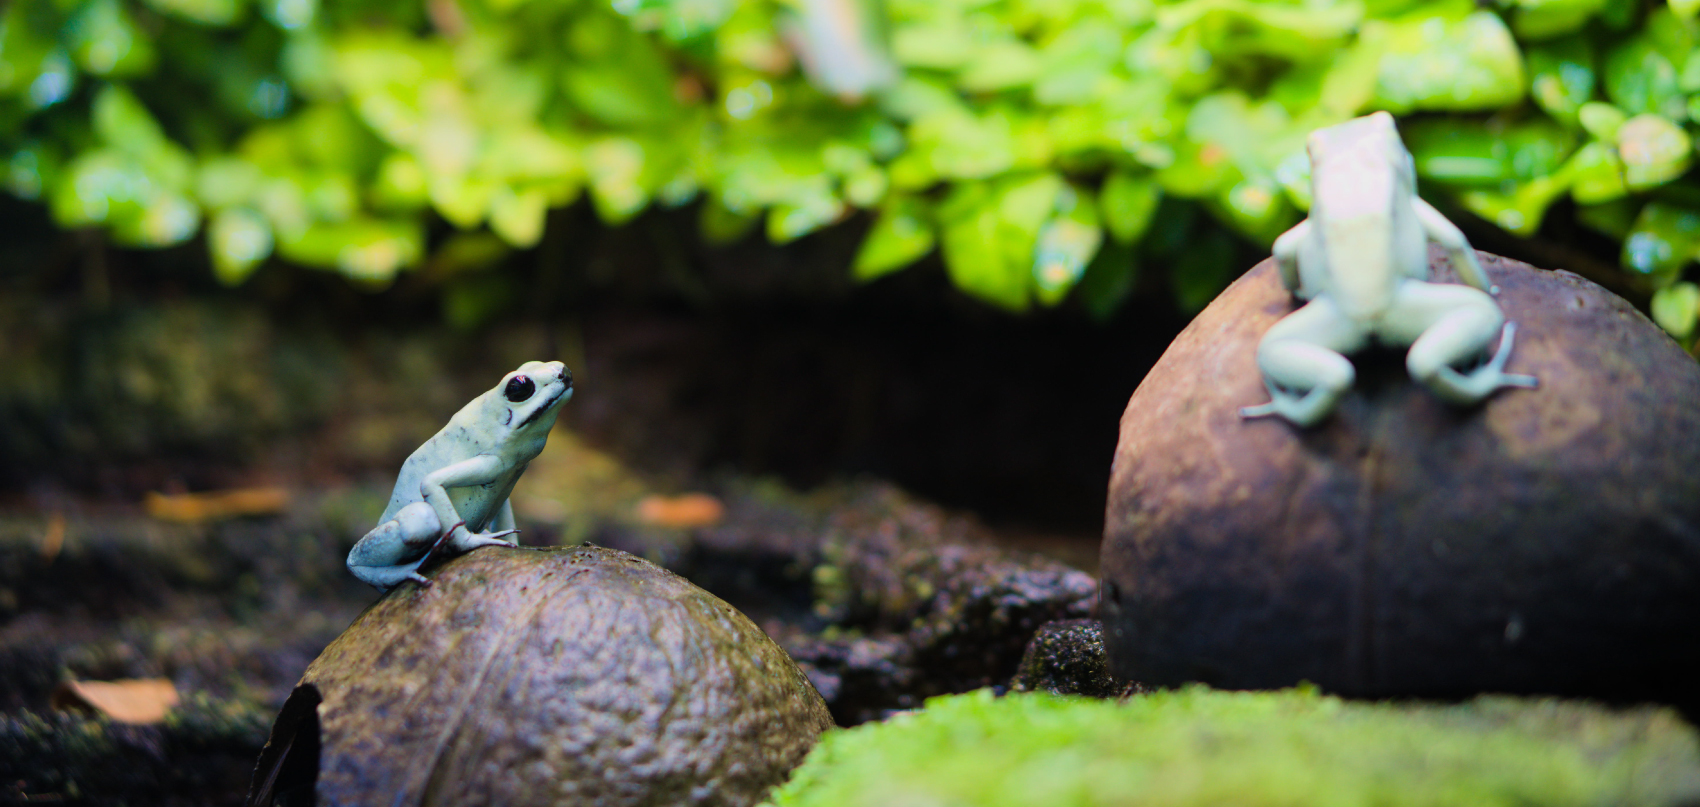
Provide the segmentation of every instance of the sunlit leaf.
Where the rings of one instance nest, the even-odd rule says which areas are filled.
[[[1685,342],[1695,333],[1697,321],[1700,321],[1700,286],[1687,282],[1680,282],[1656,291],[1650,302],[1650,312],[1654,321],[1677,339]]]
[[[1615,147],[1598,141],[1594,141],[1584,145],[1573,155],[1566,168],[1572,179],[1571,194],[1577,202],[1584,205],[1593,205],[1611,201],[1622,197],[1629,191],[1624,181],[1624,167]]]
[[[1519,37],[1532,40],[1545,39],[1575,32],[1580,29],[1608,4],[1608,0],[1513,0],[1512,27]]]
[[[394,152],[385,157],[379,168],[371,192],[374,203],[380,207],[402,210],[420,207],[428,202],[428,179],[424,169],[410,154]]]
[[[1468,209],[1508,231],[1526,237],[1532,236],[1538,228],[1548,207],[1570,189],[1572,178],[1566,171],[1554,175],[1541,177],[1518,184],[1509,190],[1470,190],[1461,194],[1460,199]]]
[[[1604,71],[1604,88],[1612,103],[1630,115],[1650,113],[1679,118],[1685,114],[1685,100],[1679,86],[1677,69],[1670,59],[1656,47],[1649,37],[1643,35],[1607,52]]]
[[[801,195],[775,205],[770,209],[767,220],[767,232],[769,240],[774,243],[786,243],[839,220],[845,212],[845,205],[830,189],[822,176],[817,193]]]
[[[1019,41],[1012,40],[983,45],[975,49],[974,54],[958,74],[958,85],[969,92],[991,92],[1029,85],[1040,74],[1041,62],[1038,54],[1031,46]]]
[[[643,184],[645,152],[643,146],[628,138],[608,137],[593,143],[586,151],[586,168],[589,175],[593,202],[598,213],[604,221],[615,224],[631,219],[649,203],[649,191]]]
[[[1578,111],[1578,119],[1584,129],[1596,139],[1609,142],[1615,141],[1619,129],[1629,117],[1623,111],[1605,102],[1591,101],[1583,104]]]
[[[349,278],[369,283],[387,283],[400,268],[417,264],[423,256],[423,232],[419,223],[405,220],[358,219],[342,223],[310,226],[297,235],[286,238],[280,233],[276,245],[278,253],[289,260],[311,266],[336,269]]]
[[[272,233],[264,218],[250,209],[233,207],[221,211],[214,215],[208,225],[207,239],[212,258],[215,275],[220,282],[226,285],[237,285],[246,279],[258,264],[271,254],[273,247]]]
[[[1459,18],[1450,16],[1455,4],[1443,3],[1437,11],[1421,11],[1393,23],[1367,22],[1363,35],[1367,39],[1385,38],[1385,51],[1378,68],[1376,103],[1397,113],[1413,110],[1485,110],[1511,103],[1521,97],[1526,85],[1521,55],[1511,33],[1497,15],[1483,9]]]
[[[490,228],[510,245],[522,248],[535,245],[542,238],[547,210],[547,196],[540,190],[517,191],[502,185],[494,192],[490,208]]]
[[[943,70],[955,69],[967,63],[974,56],[975,44],[967,27],[959,21],[947,18],[931,24],[914,24],[901,26],[893,33],[892,46],[894,57],[903,65]]]
[[[884,206],[862,242],[852,267],[853,274],[858,280],[869,281],[906,267],[931,251],[936,241],[929,210],[924,201],[911,197],[896,197]]]
[[[1681,127],[1658,115],[1642,114],[1629,119],[1619,129],[1617,135],[1618,154],[1624,167],[1624,179],[1630,190],[1641,190],[1661,185],[1683,174],[1691,164],[1694,147],[1690,137]]]

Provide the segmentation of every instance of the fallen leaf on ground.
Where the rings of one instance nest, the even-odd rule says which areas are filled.
[[[161,520],[185,523],[198,523],[247,516],[280,514],[289,504],[289,494],[286,489],[275,487],[258,487],[198,493],[170,494],[150,492],[145,496],[144,507],[149,516]]]
[[[52,693],[50,704],[56,710],[90,710],[100,713],[117,722],[136,724],[148,724],[161,722],[169,710],[180,702],[179,694],[169,679],[125,679],[114,681],[64,681]]]
[[[719,522],[724,515],[724,507],[718,499],[708,494],[690,493],[676,496],[649,495],[638,503],[638,519],[646,524],[680,529],[709,526]]]

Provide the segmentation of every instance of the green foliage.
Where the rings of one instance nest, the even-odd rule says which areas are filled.
[[[1700,187],[1689,173],[1700,100],[1700,2],[1609,0],[1309,0],[431,0],[12,0],[0,13],[0,177],[15,196],[44,200],[63,227],[102,226],[123,244],[163,247],[204,233],[219,278],[234,285],[273,255],[375,284],[434,259],[425,226],[428,214],[520,249],[539,242],[547,211],[585,197],[606,222],[619,224],[651,206],[700,202],[705,236],[733,240],[759,225],[773,242],[789,241],[867,209],[875,221],[852,267],[863,280],[900,270],[936,249],[961,289],[1012,311],[1056,303],[1075,291],[1095,313],[1115,307],[1150,229],[1163,197],[1187,200],[1244,238],[1267,244],[1309,205],[1305,133],[1378,108],[1398,113],[1428,193],[1446,197],[1517,234],[1533,234],[1551,204],[1570,196],[1583,221],[1624,242],[1624,266],[1666,300],[1700,250],[1687,222],[1700,214]],[[1170,273],[1189,305],[1210,297],[1230,275],[1205,255]],[[1691,333],[1690,306],[1665,305],[1667,328]]]
[[[1683,803],[1700,792],[1700,755],[1693,730],[1668,710],[1621,713],[1578,703],[1488,697],[1457,706],[1405,706],[1347,702],[1301,689],[1270,693],[1222,692],[1196,687],[1137,696],[1124,703],[1030,694],[993,698],[987,690],[929,700],[924,709],[883,722],[829,733],[770,802],[776,807],[847,807],[926,804],[995,807],[1006,805],[1246,805],[1610,805]]]

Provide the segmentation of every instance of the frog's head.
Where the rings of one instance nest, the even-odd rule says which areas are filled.
[[[496,419],[513,432],[535,431],[545,435],[552,427],[561,405],[571,397],[573,390],[572,373],[559,361],[543,362],[532,361],[507,374],[490,394],[490,400],[501,410]]]
[[[1313,196],[1337,220],[1383,215],[1389,205],[1414,193],[1415,183],[1414,160],[1403,144],[1391,115],[1383,111],[1311,132],[1305,144],[1312,163]]]

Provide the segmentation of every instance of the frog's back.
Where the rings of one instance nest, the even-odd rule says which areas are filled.
[[[477,421],[476,414],[483,403],[483,395],[469,403],[453,416],[441,430],[411,453],[400,469],[390,500],[378,522],[390,521],[403,507],[423,500],[421,488],[425,476],[441,468],[463,461],[486,451],[489,435],[480,435],[472,426]]]

